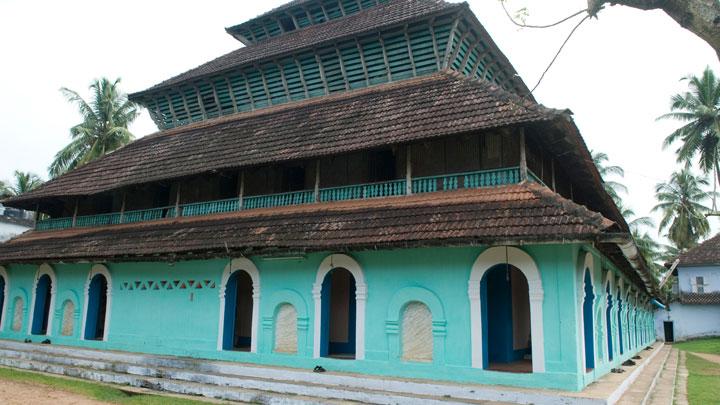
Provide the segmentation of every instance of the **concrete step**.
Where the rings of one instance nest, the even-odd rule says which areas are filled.
[[[29,345],[22,350],[0,349],[0,365],[24,369],[71,376],[98,381],[129,385],[184,394],[209,396],[215,398],[258,403],[277,403],[277,401],[288,401],[288,395],[294,400],[298,397],[317,398],[313,400],[303,400],[299,403],[317,403],[321,397],[323,403],[331,403],[335,401],[381,404],[415,404],[420,402],[433,405],[464,404],[487,404],[487,401],[470,398],[453,398],[446,395],[441,396],[407,392],[403,394],[391,392],[320,384],[316,382],[295,383],[279,381],[281,377],[277,375],[272,379],[249,376],[240,376],[217,373],[206,373],[169,367],[157,367],[108,360],[92,359],[75,356],[53,354],[55,347]],[[274,373],[285,371],[276,369]]]
[[[671,405],[674,403],[676,382],[678,374],[679,352],[677,349],[671,349],[670,355],[665,365],[652,389],[648,392],[645,403],[651,405]]]
[[[199,393],[198,384],[213,392],[219,388],[250,392],[244,398],[262,392],[270,396],[298,396],[318,398],[329,401],[349,401],[380,404],[411,404],[422,403],[444,405],[451,403],[466,404],[506,403],[543,404],[597,403],[548,391],[500,388],[477,385],[450,384],[427,381],[409,380],[334,373],[314,373],[302,370],[276,367],[265,367],[236,363],[75,348],[59,346],[30,344],[8,341],[0,341],[0,364],[12,367],[35,369],[63,374],[65,369],[80,373],[90,378],[106,375],[113,380],[117,375],[124,376],[117,381],[136,386],[143,386],[143,381],[162,381],[160,389],[178,392],[187,384],[189,390]],[[133,382],[123,382],[123,377]]]
[[[642,405],[646,404],[672,352],[671,346],[666,345],[662,347],[661,352],[646,365],[616,404],[623,405]]]

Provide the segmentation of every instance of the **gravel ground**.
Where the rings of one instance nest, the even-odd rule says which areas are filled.
[[[104,404],[106,403],[93,400],[77,394],[59,390],[41,384],[21,383],[12,381],[0,380],[0,404],[9,405],[25,405],[29,404],[38,405],[89,405]]]

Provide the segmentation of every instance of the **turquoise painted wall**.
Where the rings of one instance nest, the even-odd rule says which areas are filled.
[[[92,264],[51,264],[55,272],[57,283],[50,340],[55,344],[122,350],[307,368],[319,365],[331,370],[482,383],[577,390],[599,377],[635,353],[636,349],[626,350],[624,356],[616,355],[611,365],[604,358],[603,339],[596,339],[596,369],[586,374],[582,367],[581,285],[578,280],[578,259],[585,254],[581,245],[536,245],[521,248],[534,259],[540,271],[544,292],[543,311],[545,363],[546,372],[537,374],[512,374],[471,368],[469,279],[473,263],[484,249],[480,247],[407,249],[402,250],[357,252],[349,254],[362,266],[368,288],[366,311],[366,360],[312,359],[314,306],[312,288],[319,265],[330,253],[314,253],[301,258],[251,258],[260,271],[261,287],[257,353],[217,351],[222,274],[230,259],[187,261],[174,263],[154,262],[104,263],[111,274],[110,322],[107,342],[81,340],[85,286]],[[436,322],[432,364],[404,362],[393,356],[398,352],[400,336],[387,326],[392,298],[404,300],[436,301],[427,303]],[[37,341],[45,338],[27,334],[33,286],[38,266],[14,265],[7,267],[10,293],[0,338],[21,340],[27,338]],[[284,301],[294,304],[298,313],[298,353],[294,355],[272,353],[274,312]],[[72,336],[61,336],[63,304],[70,299],[75,307]],[[15,296],[25,296],[25,310],[21,331],[12,331],[13,303]],[[604,289],[597,281],[594,286],[598,311],[603,307]],[[603,280],[604,259],[596,254],[595,280]],[[597,328],[603,328],[604,318],[595,319]]]

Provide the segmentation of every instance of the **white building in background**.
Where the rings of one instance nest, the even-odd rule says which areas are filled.
[[[10,239],[15,236],[25,232],[34,227],[34,213],[22,210],[12,208],[8,208],[0,204],[0,243]]]
[[[666,341],[677,341],[706,336],[720,336],[720,234],[680,256],[678,265],[673,276],[673,294],[674,298],[666,310],[656,310],[656,332],[658,336]]]

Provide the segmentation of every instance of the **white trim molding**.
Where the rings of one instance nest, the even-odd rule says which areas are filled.
[[[365,318],[367,295],[367,286],[362,269],[358,262],[350,256],[342,254],[333,254],[326,257],[321,263],[318,269],[315,284],[314,282],[312,292],[314,303],[313,358],[320,358],[321,348],[322,285],[326,275],[334,269],[341,268],[348,270],[354,278],[356,287],[356,348],[355,359],[362,360],[365,358]]]
[[[488,270],[499,264],[509,264],[520,270],[527,279],[529,292],[532,344],[532,361],[533,373],[541,373],[545,371],[544,335],[543,320],[543,307],[544,293],[539,270],[535,262],[530,255],[518,248],[509,246],[500,246],[487,249],[478,257],[473,265],[468,285],[468,294],[470,302],[471,316],[471,334],[472,368],[483,368],[483,356],[482,315],[480,289],[482,278]]]
[[[261,292],[260,273],[256,265],[250,259],[242,257],[233,259],[225,268],[222,275],[219,291],[219,318],[218,331],[217,350],[222,352],[223,348],[224,321],[226,290],[227,283],[232,275],[238,271],[244,271],[250,276],[252,283],[253,290],[252,297],[253,305],[252,309],[251,332],[251,344],[250,353],[257,353],[258,341],[259,315],[259,308]]]
[[[49,264],[45,263],[40,265],[36,273],[32,289],[32,295],[31,304],[28,309],[30,312],[27,334],[32,336],[32,329],[35,313],[35,306],[37,290],[37,284],[40,278],[44,275],[48,275],[51,281],[51,296],[49,308],[48,321],[46,336],[50,337],[52,334],[52,329],[54,314],[55,302],[57,290],[57,280],[53,269]]]
[[[6,268],[0,265],[0,277],[2,277],[4,282],[3,301],[2,308],[0,308],[0,332],[3,331],[6,323],[7,311],[8,304],[10,301],[9,292],[10,294],[9,283],[9,278]]]
[[[87,278],[84,290],[84,305],[82,309],[83,313],[80,334],[80,340],[86,340],[85,333],[89,301],[89,292],[92,279],[97,275],[101,275],[105,277],[107,284],[106,309],[102,341],[108,341],[112,303],[112,280],[111,275],[107,267],[101,264],[97,264],[92,266]]]

